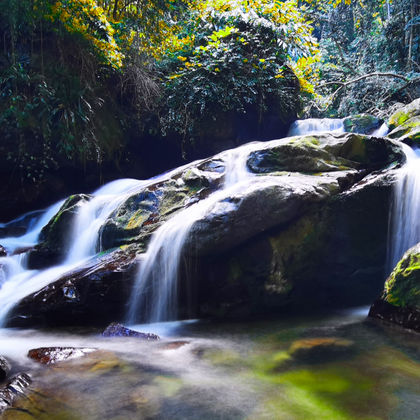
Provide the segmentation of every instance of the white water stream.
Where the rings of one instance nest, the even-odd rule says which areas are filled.
[[[411,247],[420,242],[420,150],[413,150],[408,146],[403,144],[403,149],[406,156],[407,162],[398,172],[398,179],[394,189],[392,205],[390,211],[390,220],[388,245],[387,272],[391,272],[406,251]]]
[[[224,162],[225,166],[224,183],[222,189],[215,192],[207,198],[196,203],[178,213],[162,225],[153,235],[147,251],[141,258],[139,269],[129,304],[127,323],[132,324],[140,320],[146,322],[159,322],[177,319],[178,279],[182,254],[185,242],[191,229],[195,222],[201,219],[213,211],[219,211],[223,201],[233,190],[241,187],[252,175],[247,171],[246,161],[251,149],[256,147],[254,143],[251,143],[225,152],[220,155]]]
[[[299,120],[295,121],[291,126],[288,133],[288,136],[294,136],[312,134],[329,132],[330,133],[344,133],[345,131],[343,121],[343,119],[338,119],[328,118],[320,119],[308,118],[310,119]]]

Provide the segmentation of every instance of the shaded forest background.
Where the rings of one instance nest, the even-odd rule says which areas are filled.
[[[365,112],[384,119],[397,103],[408,103],[420,95],[420,8],[416,0],[291,0],[271,2],[264,0],[247,1],[93,0],[0,0],[0,26],[2,47],[0,51],[0,166],[2,203],[0,221],[45,205],[67,194],[91,190],[112,179],[122,177],[147,178],[189,160],[206,156],[247,141],[277,138],[286,134],[289,126],[297,117],[341,117]]]

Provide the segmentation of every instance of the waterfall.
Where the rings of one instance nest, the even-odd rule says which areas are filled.
[[[384,137],[388,134],[389,130],[388,125],[385,123],[382,124],[382,125],[371,133],[371,136],[376,137]]]
[[[145,181],[126,179],[114,181],[95,191],[87,201],[80,202],[68,239],[66,256],[60,264],[41,270],[29,270],[26,266],[26,250],[36,245],[42,229],[58,211],[62,205],[63,200],[43,211],[29,213],[9,223],[0,224],[0,231],[7,231],[8,227],[26,225],[26,231],[22,236],[0,238],[0,244],[7,248],[8,257],[0,257],[0,325],[4,324],[7,314],[20,300],[42,288],[83,264],[101,250],[100,234],[101,228],[116,209],[132,194],[148,186],[170,178],[199,162],[194,162]],[[175,319],[177,315],[178,285],[181,260],[186,240],[193,224],[212,212],[223,212],[224,206],[229,204],[223,200],[243,186],[253,177],[246,168],[246,161],[250,151],[256,147],[254,142],[222,153],[217,157],[225,163],[224,183],[221,189],[213,193],[208,197],[180,211],[167,221],[154,232],[146,253],[139,257],[139,267],[129,305],[128,320],[135,323],[142,316],[149,322]],[[309,119],[294,122],[289,132],[290,136],[325,132],[344,133],[343,119]],[[388,128],[384,125],[373,134],[378,136],[386,134]],[[401,214],[406,209],[395,211]],[[400,187],[405,190],[412,187]]]
[[[298,120],[293,123],[289,129],[288,136],[292,136],[305,135],[328,132],[333,133],[342,133],[345,131],[343,121],[343,119],[337,119],[327,118],[321,119],[309,118],[311,119]]]
[[[26,266],[26,253],[12,255],[20,249],[31,248],[37,244],[41,230],[59,210],[65,201],[58,202],[34,218],[24,216],[8,224],[12,224],[20,220],[29,220],[26,233],[18,237],[12,237],[0,238],[0,244],[6,248],[9,256],[0,258],[0,325],[4,324],[8,311],[22,299],[46,286],[77,267],[87,259],[96,253],[100,227],[110,215],[131,192],[141,187],[145,182],[130,179],[125,179],[112,182],[94,192],[91,200],[82,204],[80,210],[74,220],[69,242],[69,250],[65,259],[61,264],[42,270],[28,270]]]
[[[406,251],[411,247],[420,241],[420,150],[413,150],[409,146],[402,144],[405,155],[407,160],[405,165],[398,171],[398,177],[397,182],[394,188],[390,216],[388,243],[387,270],[391,272]]]
[[[224,184],[221,190],[215,192],[206,198],[181,211],[162,225],[153,235],[146,253],[141,257],[139,270],[136,277],[135,283],[129,304],[127,322],[132,324],[138,321],[157,322],[176,319],[177,315],[178,287],[180,263],[185,242],[194,223],[213,211],[219,210],[217,204],[228,195],[231,190],[240,187],[241,182],[246,181],[251,175],[246,168],[246,160],[253,143],[224,152],[220,155],[225,165]]]

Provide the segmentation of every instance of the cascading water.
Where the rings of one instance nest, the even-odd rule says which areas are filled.
[[[311,119],[298,120],[293,123],[289,129],[288,136],[308,135],[311,134],[328,132],[333,133],[341,133],[345,132],[344,124],[343,123],[343,119],[334,119],[330,118],[318,119]]]
[[[213,210],[218,202],[228,195],[230,189],[238,188],[242,182],[252,175],[246,170],[246,160],[253,143],[224,152],[220,155],[225,164],[224,184],[222,189],[213,193],[207,198],[196,203],[175,215],[160,227],[153,235],[147,251],[141,258],[139,271],[136,278],[134,287],[129,304],[127,322],[132,324],[140,319],[147,322],[158,322],[176,319],[177,315],[178,285],[179,270],[183,248],[189,232],[194,223]]]
[[[387,271],[391,272],[406,251],[420,241],[420,150],[413,150],[408,146],[403,144],[403,149],[407,160],[405,165],[399,170],[397,183],[394,188],[392,205],[391,207],[388,246]]]
[[[73,225],[73,232],[70,236],[69,251],[63,263],[44,270],[27,270],[25,263],[25,253],[13,255],[17,250],[33,247],[37,243],[39,235],[42,229],[54,215],[58,212],[64,201],[60,201],[49,208],[34,220],[29,220],[27,231],[24,235],[17,237],[0,238],[0,244],[6,248],[10,256],[0,258],[0,325],[4,324],[7,314],[13,306],[25,297],[37,291],[74,269],[88,258],[96,253],[100,227],[111,213],[125,198],[129,194],[142,186],[145,182],[129,179],[125,179],[112,182],[94,192],[92,199],[82,205]]]

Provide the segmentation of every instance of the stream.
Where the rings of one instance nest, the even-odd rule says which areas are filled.
[[[420,412],[420,344],[418,336],[366,320],[368,308],[355,308],[327,314],[292,316],[235,323],[194,320],[177,321],[177,272],[184,241],[193,224],[209,212],[219,211],[223,198],[247,184],[252,176],[246,169],[246,158],[254,145],[250,144],[220,154],[225,164],[224,184],[206,198],[182,210],[159,227],[153,234],[146,252],[142,254],[131,297],[127,305],[126,323],[134,330],[159,334],[162,340],[155,342],[143,342],[135,338],[102,337],[99,330],[80,328],[56,330],[0,329],[0,353],[12,362],[13,372],[29,372],[33,380],[28,396],[17,400],[16,405],[0,415],[1,419],[93,420],[152,419],[183,420],[344,419],[372,419],[415,420]],[[28,222],[25,234],[0,238],[0,243],[8,250],[9,256],[0,258],[0,325],[6,325],[8,313],[21,299],[49,284],[101,251],[101,226],[129,195],[154,182],[170,177],[179,168],[149,180],[117,180],[98,189],[86,203],[82,203],[75,219],[65,258],[57,265],[41,270],[27,270],[25,249],[37,243],[42,229],[61,207],[62,200],[43,211],[21,216]],[[388,263],[391,268],[410,245],[419,241],[418,207],[420,203],[418,173],[419,155],[406,146],[407,164],[399,172],[389,230]],[[30,349],[49,346],[88,347],[96,350],[82,357],[45,368],[26,357]],[[341,120],[311,120],[294,123],[289,135],[327,131],[344,132]],[[386,125],[372,134],[386,136]],[[0,227],[13,228],[13,221]]]
[[[163,340],[153,343],[127,338],[105,338],[96,333],[64,331],[0,330],[0,347],[3,354],[22,370],[30,371],[34,381],[28,398],[19,399],[14,409],[4,412],[3,419],[77,419],[90,420],[147,419],[177,420],[290,419],[376,419],[415,420],[420,407],[420,344],[418,336],[385,328],[374,323],[365,322],[368,308],[357,308],[324,316],[289,318],[241,323],[213,323],[202,321],[172,322],[133,327],[143,331],[148,330],[162,334]],[[101,350],[78,359],[47,368],[30,361],[26,356],[28,349],[46,345],[95,347]],[[298,343],[315,342],[324,340],[342,340],[346,349],[328,352],[328,358],[320,357],[317,351],[290,358],[290,349]]]

